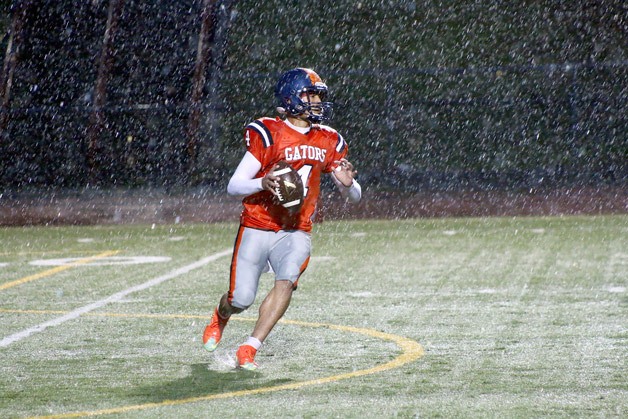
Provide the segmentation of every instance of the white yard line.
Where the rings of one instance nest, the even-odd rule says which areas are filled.
[[[102,307],[110,303],[118,302],[128,295],[138,291],[144,290],[187,273],[210,263],[220,258],[231,254],[232,250],[228,249],[201,259],[191,264],[184,266],[164,275],[152,279],[142,284],[134,286],[105,298],[79,308],[72,311],[64,315],[24,330],[6,337],[0,341],[0,347],[6,347],[27,337],[33,334],[41,332],[47,328],[53,326],[57,326],[68,321],[76,319],[82,315]]]

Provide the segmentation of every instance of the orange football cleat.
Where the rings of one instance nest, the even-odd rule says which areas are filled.
[[[211,352],[215,350],[219,343],[220,342],[223,330],[229,319],[222,319],[218,313],[218,308],[216,308],[210,322],[206,327],[204,331],[203,338],[203,342],[205,349]]]
[[[236,353],[237,367],[246,370],[250,371],[254,371],[258,368],[258,364],[254,360],[257,350],[253,347],[249,345],[241,345],[238,349]]]

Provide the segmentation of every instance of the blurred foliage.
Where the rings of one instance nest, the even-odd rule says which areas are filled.
[[[126,0],[115,37],[114,58],[107,90],[106,128],[99,138],[102,167],[97,182],[104,186],[147,186],[204,185],[222,187],[243,153],[242,128],[254,118],[275,115],[273,89],[279,73],[297,66],[314,68],[331,86],[336,116],[332,123],[350,143],[351,156],[367,184],[408,189],[431,187],[516,187],[563,182],[627,182],[628,122],[625,111],[628,97],[628,21],[624,1],[446,1],[280,1],[220,0],[214,18],[214,42],[204,90],[200,144],[194,170],[188,172],[187,133],[191,87],[198,46],[202,0],[182,0],[175,2]],[[0,186],[13,189],[44,186],[81,188],[90,183],[87,134],[109,2],[105,0],[83,1],[29,1],[8,110],[10,117],[0,145]],[[10,27],[10,2],[0,2],[3,27]]]

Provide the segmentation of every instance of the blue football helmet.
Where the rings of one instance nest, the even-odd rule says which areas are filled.
[[[312,70],[304,68],[295,68],[282,74],[276,86],[275,93],[280,109],[291,116],[299,116],[305,114],[308,121],[315,123],[319,123],[331,119],[333,110],[333,103],[324,101],[328,93],[327,86],[318,75]],[[319,96],[321,102],[310,103],[310,94]],[[308,100],[304,101],[301,97],[303,93],[308,94]]]

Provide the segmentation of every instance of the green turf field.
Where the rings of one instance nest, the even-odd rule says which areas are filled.
[[[233,370],[232,355],[251,329],[261,298],[272,284],[272,275],[264,275],[256,304],[229,324],[220,347],[213,355],[202,349],[201,334],[210,312],[227,285],[227,275],[236,224],[197,225],[3,228],[0,235],[0,418],[41,416],[76,417],[99,414],[109,417],[168,417],[191,418],[253,417],[622,417],[628,416],[628,216],[589,217],[445,219],[327,222],[315,228],[313,257],[283,322],[276,327],[257,357],[261,369],[254,373]]]

